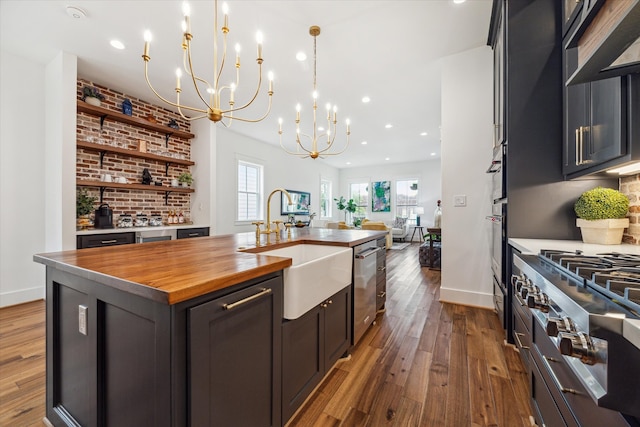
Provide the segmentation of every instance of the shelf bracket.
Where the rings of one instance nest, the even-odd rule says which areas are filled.
[[[100,117],[100,128],[101,132],[103,130],[103,126],[104,122],[107,117],[107,115],[103,115],[101,116]]]
[[[169,166],[170,166],[170,162],[166,162],[165,165],[165,176],[168,176]]]
[[[168,148],[168,144],[170,137],[172,134],[173,133],[169,133],[165,134],[165,148]]]
[[[100,204],[104,203],[103,202],[103,198],[104,192],[106,188],[107,187],[102,186],[100,188],[99,186],[100,196]]]
[[[168,199],[169,195],[173,192],[171,191],[165,191],[165,206],[169,205],[168,204]]]
[[[103,160],[106,153],[106,151],[101,151],[99,152],[100,160],[100,168],[104,167],[103,166]]]

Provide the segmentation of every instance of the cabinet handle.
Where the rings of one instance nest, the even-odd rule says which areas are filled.
[[[382,271],[386,270],[386,266],[382,266],[377,269],[378,271]]]
[[[101,244],[104,244],[117,243],[117,239],[112,239],[114,240],[105,240],[101,241]]]
[[[258,293],[253,295],[233,303],[225,304],[223,304],[223,309],[228,310],[230,310],[234,308],[249,302],[262,296],[272,293],[272,289],[268,288],[264,288]]]
[[[549,371],[553,381],[558,389],[563,393],[581,394],[576,390],[571,388],[567,388],[562,385],[559,380],[556,374],[548,361],[556,362],[559,360],[543,355],[543,361],[546,366],[548,371]]]
[[[199,236],[199,233],[189,233],[188,236],[190,237],[194,237]]]
[[[513,294],[516,298],[516,299],[520,305],[524,307],[525,306],[527,305],[521,298],[518,293],[514,292],[514,294]]]
[[[520,339],[520,336],[524,336],[524,334],[522,333],[515,332],[514,337],[516,340],[519,348],[530,350],[530,347],[526,346],[523,345]]]
[[[580,152],[581,148],[580,147],[580,131],[577,127],[575,130],[575,165],[578,166],[581,164],[580,161],[580,156],[581,158]]]
[[[386,296],[386,292],[384,291],[383,291],[379,293],[378,296],[380,298],[384,298]]]

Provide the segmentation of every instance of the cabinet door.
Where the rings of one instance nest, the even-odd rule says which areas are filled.
[[[322,379],[324,374],[324,356],[325,349],[323,336],[324,332],[324,312],[321,306],[317,306],[297,319],[284,321],[282,328],[283,350],[282,355],[283,383],[282,416],[284,423],[288,420]]]
[[[595,165],[620,156],[626,153],[626,144],[622,143],[626,140],[626,121],[622,109],[626,102],[623,95],[623,77],[616,77],[590,83],[590,125],[588,129],[588,138],[584,139],[589,141],[587,156],[591,163]]]
[[[351,287],[349,286],[337,293],[328,300],[324,308],[325,350],[324,359],[325,371],[329,370],[338,359],[343,356],[349,347],[351,340]]]
[[[203,227],[199,228],[179,229],[177,231],[177,239],[190,238],[198,237],[209,236],[209,227]]]
[[[502,3],[498,2],[499,6],[501,10],[498,17],[498,21],[496,33],[495,45],[493,46],[494,66],[494,147],[503,143],[505,139],[504,118],[504,101],[505,97],[504,90],[505,86],[504,71],[504,39],[503,8]]]
[[[189,320],[190,326],[189,339],[190,363],[189,367],[190,421],[191,426],[280,426],[280,360],[282,304],[282,278],[274,278],[189,309]]]

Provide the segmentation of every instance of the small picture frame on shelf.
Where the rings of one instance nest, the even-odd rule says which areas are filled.
[[[145,153],[147,152],[147,141],[139,139],[138,142],[138,151]]]

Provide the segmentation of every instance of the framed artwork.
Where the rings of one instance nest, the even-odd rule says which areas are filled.
[[[391,187],[391,181],[379,181],[372,183],[373,187],[372,200],[372,212],[391,212],[391,195],[390,191]]]

